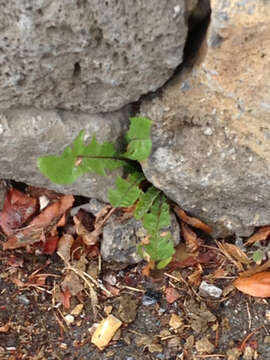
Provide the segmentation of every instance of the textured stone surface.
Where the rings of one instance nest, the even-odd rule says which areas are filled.
[[[6,193],[7,188],[4,181],[0,180],[0,212],[3,209],[4,201]]]
[[[95,0],[12,0],[6,1],[0,0],[0,108],[6,108],[22,106],[32,106],[45,109],[61,108],[67,110],[98,112],[117,110],[128,103],[137,100],[141,95],[158,88],[167,81],[181,61],[187,32],[185,0],[150,0],[146,1],[118,0],[103,1]]]
[[[134,264],[139,262],[143,259],[137,254],[136,247],[147,235],[147,233],[143,226],[141,221],[137,221],[134,217],[124,220],[113,214],[103,229],[103,238],[101,244],[101,254],[104,260],[110,262],[119,262],[129,264]],[[172,222],[170,228],[174,241],[175,246],[179,244],[180,240],[180,232],[179,225],[174,214],[172,214]]]
[[[128,107],[118,112],[107,114],[100,114],[91,115],[82,113],[78,114],[65,111],[46,111],[25,109],[9,110],[0,112],[0,179],[11,179],[30,184],[47,187],[65,193],[70,193],[83,195],[97,198],[107,202],[107,189],[113,186],[116,174],[120,174],[120,169],[105,177],[93,174],[87,174],[76,181],[73,185],[67,186],[62,186],[53,184],[40,173],[36,165],[38,157],[48,154],[60,154],[65,147],[71,144],[78,134],[81,129],[86,129],[86,141],[91,139],[94,134],[99,142],[107,140],[121,144],[121,140],[123,133],[127,130],[129,113]]]
[[[270,41],[270,2],[261,0],[234,1],[220,0],[211,0],[212,13],[207,35],[193,66],[187,65],[177,77],[168,83],[161,95],[153,100],[147,99],[141,107],[142,112],[154,120],[153,139],[154,144],[152,156],[144,168],[145,173],[150,181],[186,210],[199,217],[214,227],[214,236],[224,236],[234,233],[241,235],[249,235],[254,227],[270,223],[269,205],[270,201]]]

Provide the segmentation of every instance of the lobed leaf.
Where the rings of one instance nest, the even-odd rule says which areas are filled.
[[[122,167],[125,163],[125,161],[120,159],[119,154],[116,150],[113,144],[109,142],[104,142],[102,145],[97,142],[95,137],[93,137],[91,143],[86,146],[80,150],[80,155],[82,159],[80,166],[85,172],[92,172],[96,173],[100,175],[106,175],[106,170],[113,170],[117,168]]]
[[[138,220],[144,217],[144,215],[148,213],[151,207],[156,199],[160,193],[160,191],[156,188],[154,186],[150,186],[147,190],[146,192],[141,195],[137,205],[134,213],[134,217]]]
[[[102,175],[106,174],[106,169],[110,170],[118,168],[125,164],[124,160],[119,159],[119,155],[115,149],[114,145],[112,143],[106,142],[99,144],[94,137],[89,145],[85,145],[83,140],[85,131],[83,129],[79,134],[75,140],[72,147],[67,147],[60,156],[46,156],[38,158],[38,166],[42,174],[49,178],[52,181],[59,184],[71,184],[80,176],[88,172],[93,172]]]
[[[129,119],[131,123],[129,130],[126,135],[126,138],[128,143],[127,152],[122,155],[128,159],[140,161],[146,160],[149,156],[152,150],[151,131],[152,121],[147,118],[143,117],[134,117]]]
[[[147,230],[150,236],[149,244],[144,244],[143,247],[150,257],[151,259],[159,262],[162,260],[161,264],[157,266],[167,265],[166,261],[170,262],[169,258],[173,255],[174,251],[174,246],[171,233],[165,230],[169,226],[171,222],[169,205],[168,204],[165,197],[162,195],[157,198],[151,208],[150,213],[145,215],[143,221],[145,229]]]
[[[126,180],[119,177],[116,180],[116,189],[110,190],[109,193],[109,201],[113,207],[128,207],[134,204],[140,196],[141,192],[139,185],[144,178],[144,174],[137,172],[133,172],[135,173],[130,174]]]

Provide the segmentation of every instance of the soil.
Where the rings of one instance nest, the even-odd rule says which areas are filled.
[[[85,272],[91,275],[98,283],[90,283],[77,278],[82,288],[75,297],[64,294],[61,284],[70,271],[58,255],[43,255],[36,249],[30,253],[23,248],[14,250],[0,251],[0,359],[7,360],[58,360],[62,359],[79,360],[91,359],[122,360],[154,359],[167,360],[182,359],[237,360],[270,359],[270,333],[269,300],[250,297],[230,288],[233,277],[224,277],[214,282],[224,292],[220,299],[213,299],[209,295],[203,296],[198,292],[198,286],[190,286],[189,278],[194,272],[194,267],[154,272],[149,276],[142,275],[146,263],[125,267],[118,264],[108,264],[101,262],[98,256],[88,257]],[[110,314],[122,321],[122,325],[110,342],[102,351],[90,341],[96,325]],[[203,278],[207,279],[213,270],[214,262],[204,266]],[[200,269],[200,265],[195,268]]]

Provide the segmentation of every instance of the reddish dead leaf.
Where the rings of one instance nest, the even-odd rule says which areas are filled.
[[[71,294],[69,289],[67,288],[62,292],[61,292],[60,296],[60,300],[63,305],[65,309],[69,309],[70,307],[70,302]]]
[[[261,228],[260,228],[254,235],[249,238],[245,244],[246,245],[250,245],[256,242],[266,240],[270,234],[270,226],[266,226]]]
[[[14,232],[14,230],[20,228],[37,210],[38,206],[37,199],[29,197],[28,195],[13,188],[9,189],[5,198],[3,209],[0,213],[0,225],[4,233],[8,236],[12,235]]]
[[[179,293],[175,288],[171,287],[167,287],[165,290],[165,294],[167,302],[170,304],[171,304],[180,298],[180,294]]]
[[[200,229],[208,233],[210,233],[212,232],[212,228],[198,219],[194,217],[187,215],[185,211],[176,205],[174,205],[173,208],[177,216],[183,221],[187,224],[199,229]]]
[[[197,251],[202,243],[202,241],[190,227],[182,221],[181,222],[181,232],[186,244],[187,251],[193,253]]]
[[[240,277],[236,280],[232,283],[237,289],[246,294],[256,297],[260,297],[265,298],[270,297],[270,272],[264,272],[258,273],[253,275],[249,277]]]
[[[29,232],[31,232],[31,227],[41,228],[45,228],[49,226],[53,226],[51,225],[57,223],[59,224],[59,220],[61,220],[60,223],[62,227],[63,225],[63,221],[62,217],[65,213],[66,211],[70,209],[74,201],[74,197],[71,195],[66,195],[64,196],[54,203],[50,205],[39,215],[31,222],[29,228],[30,226]]]
[[[43,240],[42,235],[44,230],[48,231],[52,230],[55,224],[58,224],[59,220],[72,205],[74,201],[74,197],[70,195],[66,195],[54,203],[45,208],[38,216],[33,219],[27,227],[16,234],[10,237],[7,242],[3,243],[3,250],[12,249],[26,246],[35,243],[35,242]]]
[[[71,255],[71,248],[74,241],[73,236],[69,234],[64,234],[60,239],[58,244],[58,248],[57,253],[65,262],[69,262]]]
[[[56,235],[54,236],[49,236],[46,240],[43,246],[43,253],[49,255],[53,254],[56,251],[58,242],[59,241],[59,237]]]

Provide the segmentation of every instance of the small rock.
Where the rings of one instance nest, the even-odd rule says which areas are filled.
[[[91,199],[88,204],[84,204],[88,206],[85,207],[85,211],[87,211],[91,212],[95,217],[107,204],[96,199]]]
[[[119,309],[117,314],[120,319],[125,323],[130,323],[134,321],[136,317],[137,313],[137,309],[139,301],[138,299],[133,297],[133,296],[127,294],[123,294],[119,299],[120,303],[119,305]]]
[[[139,262],[143,259],[137,254],[137,246],[147,235],[147,233],[143,226],[142,222],[135,219],[134,217],[124,220],[120,218],[115,214],[113,214],[104,227],[103,232],[103,238],[101,244],[101,254],[104,260],[108,262],[115,262],[129,264],[134,264]],[[172,214],[172,221],[169,229],[172,233],[175,246],[179,244],[180,240],[180,231],[178,223],[174,214]]]
[[[266,344],[270,344],[270,337],[268,334],[266,337],[265,335],[264,342]]]
[[[197,351],[200,353],[210,354],[213,353],[215,348],[213,344],[209,341],[207,337],[204,337],[198,341],[196,341],[195,346]]]
[[[203,296],[207,296],[212,297],[218,299],[221,297],[222,293],[222,289],[221,289],[216,286],[212,284],[207,283],[206,281],[202,281],[199,288],[199,294]]]
[[[74,318],[75,319],[73,315],[67,314],[64,318],[67,324],[68,325],[70,325],[74,322]]]
[[[265,312],[265,316],[268,321],[270,321],[270,311],[268,308]]]
[[[82,209],[83,210],[96,216],[107,204],[96,199],[92,199],[87,203],[83,204],[72,208],[70,212],[71,216],[73,216],[77,215],[78,211]]]
[[[160,300],[162,296],[160,292],[152,289],[147,289],[142,299],[142,303],[144,306],[148,306],[153,305],[160,301]]]
[[[28,296],[22,295],[18,297],[18,301],[19,300],[21,304],[25,305],[29,305],[30,304],[30,300],[26,297]]]
[[[169,304],[171,304],[177,300],[179,299],[180,295],[178,291],[174,288],[173,287],[169,287],[165,289],[166,299]]]

